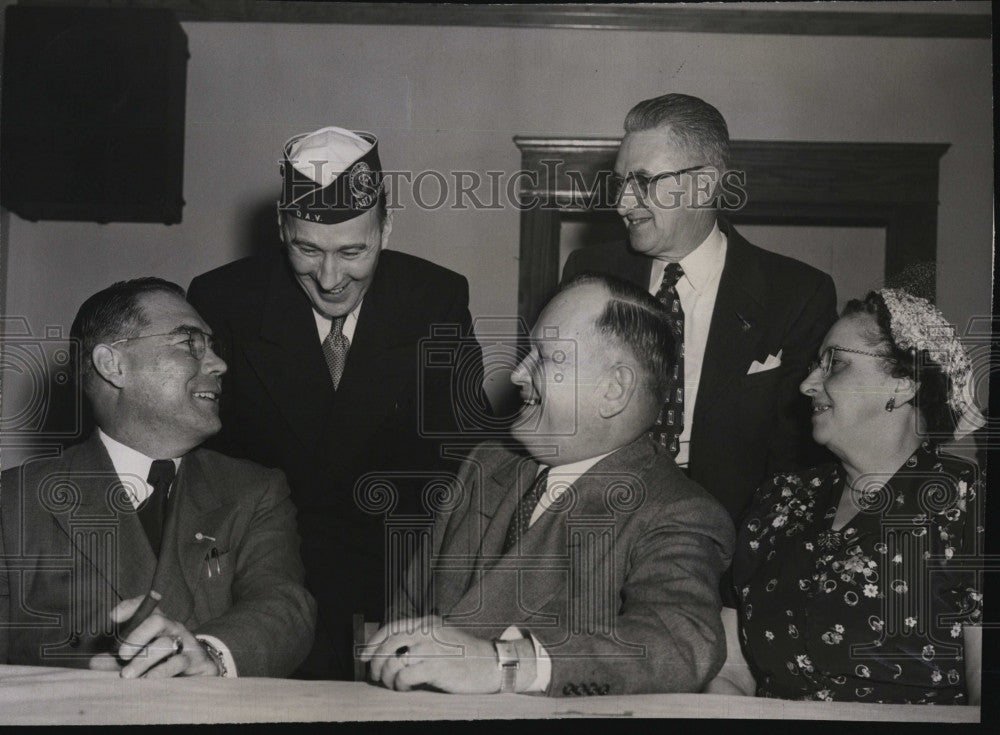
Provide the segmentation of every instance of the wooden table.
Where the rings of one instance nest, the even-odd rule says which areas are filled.
[[[180,678],[164,680],[121,680],[116,673],[41,667],[0,666],[0,710],[4,724],[147,724],[404,720],[440,720],[609,717],[622,718],[756,718],[933,722],[980,722],[980,707],[795,702],[719,695],[675,694],[556,698],[522,695],[453,695],[425,692],[398,693],[362,683],[305,681],[257,678]]]

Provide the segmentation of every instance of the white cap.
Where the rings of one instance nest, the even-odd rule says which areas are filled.
[[[327,127],[315,131],[294,136],[285,143],[280,169],[283,180],[282,196],[279,202],[279,211],[300,219],[326,224],[336,224],[361,215],[377,204],[382,188],[382,176],[377,137],[364,131],[352,131],[337,127]]]
[[[331,183],[373,147],[373,143],[346,129],[331,126],[293,138],[287,149],[287,157],[297,171],[326,188]],[[317,161],[324,162],[317,165]]]

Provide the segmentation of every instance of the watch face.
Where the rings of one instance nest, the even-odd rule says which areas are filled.
[[[511,693],[516,691],[516,680],[519,667],[519,659],[517,655],[514,641],[493,640],[498,659],[498,666],[501,671],[501,675],[500,693]]]
[[[512,641],[495,640],[494,643],[498,658],[498,665],[505,668],[509,667],[516,668],[519,662],[514,644]]]

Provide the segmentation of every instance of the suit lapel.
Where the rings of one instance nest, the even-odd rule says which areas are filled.
[[[301,443],[310,449],[315,448],[333,401],[333,388],[317,333],[312,309],[308,299],[294,279],[284,259],[274,258],[271,278],[265,296],[260,332],[260,341],[248,343],[244,347],[248,360],[278,408],[282,412]]]
[[[710,326],[703,363],[694,415],[693,426],[704,425],[705,415],[720,397],[731,380],[745,374],[752,361],[758,357],[759,343],[763,336],[762,324],[765,295],[768,285],[756,261],[749,256],[749,246],[737,232],[720,219],[719,226],[727,236],[727,252]]]
[[[538,463],[530,458],[511,453],[496,469],[485,476],[481,493],[480,508],[469,516],[466,523],[472,523],[483,530],[473,569],[465,578],[463,587],[444,590],[438,599],[439,610],[446,615],[450,610],[475,611],[479,615],[486,615],[490,621],[502,620],[508,625],[521,623],[528,615],[518,604],[521,575],[513,571],[517,565],[517,548],[502,556],[502,551],[508,528],[516,510],[518,500],[530,486],[537,474]],[[489,594],[489,604],[484,609],[482,595]],[[528,553],[523,543],[521,555]]]
[[[468,595],[478,596],[483,574],[498,563],[507,529],[515,511],[517,500],[534,477],[538,465],[532,459],[506,450],[499,451],[500,457],[484,458],[481,486],[471,495],[469,508],[462,519],[448,529],[436,551],[437,557],[449,567],[452,559],[472,561],[472,569],[442,572],[430,581],[435,609],[445,614],[464,605]]]
[[[153,585],[164,597],[165,611],[177,620],[186,621],[193,612],[194,606],[191,590],[195,589],[206,567],[205,559],[212,547],[222,543],[221,538],[215,541],[211,539],[220,536],[219,529],[230,509],[222,504],[212,489],[216,484],[225,482],[225,478],[211,476],[196,450],[183,457],[172,492],[171,507],[165,527],[163,546]]]
[[[613,252],[611,258],[607,263],[607,267],[603,269],[615,276],[633,283],[644,291],[649,291],[649,282],[654,258],[635,252],[627,241],[616,245],[617,251]]]
[[[643,468],[654,450],[645,437],[640,438],[600,461],[572,484],[562,502],[571,502],[569,507],[561,504],[543,513],[522,539],[522,555],[543,560],[543,566],[563,567],[564,572],[555,577],[550,573],[525,574],[511,600],[521,600],[529,611],[542,611],[557,595],[569,600],[566,588],[569,580],[574,579],[573,594],[586,600],[585,608],[594,602],[594,594],[609,594],[608,588],[594,588],[593,584],[614,584],[614,564],[608,569],[607,559],[617,539],[617,516],[613,509],[614,498],[608,495],[624,482],[637,494],[644,491],[638,480],[633,483],[628,480]],[[521,621],[538,615],[522,614]],[[604,537],[608,532],[611,537],[611,543]],[[517,614],[521,604],[510,613]]]
[[[513,461],[502,465],[485,481],[482,512],[485,529],[476,568],[469,578],[467,589],[462,594],[457,609],[474,610],[482,605],[483,586],[489,591],[489,619],[504,622],[505,626],[553,616],[542,611],[551,600],[565,593],[570,574],[576,574],[578,580],[590,580],[595,574],[583,570],[603,570],[606,565],[605,559],[614,546],[599,543],[588,545],[584,559],[578,548],[593,527],[593,520],[607,519],[598,533],[608,528],[614,538],[616,534],[616,515],[610,512],[605,498],[611,480],[622,481],[624,472],[637,473],[648,461],[653,446],[643,437],[599,462],[577,480],[567,492],[576,496],[572,507],[545,511],[522,538],[520,552],[513,550],[499,559],[507,529],[515,510],[517,501],[535,478],[538,464],[532,460]],[[590,594],[591,590],[577,590],[580,595]],[[442,610],[446,611],[452,606],[442,603]],[[572,566],[581,567],[574,572]]]
[[[400,370],[418,370],[417,356],[411,353],[417,346],[407,343],[399,328],[401,312],[405,307],[398,299],[400,283],[389,274],[391,254],[383,251],[371,286],[365,296],[348,354],[344,372],[333,402],[333,409],[326,419],[324,446],[337,445],[339,457],[353,458],[368,441],[371,435],[384,421],[385,416],[396,409],[398,376]],[[348,423],[342,417],[351,417]]]
[[[156,566],[156,561],[139,519],[127,497],[120,491],[116,492],[120,482],[107,451],[96,432],[83,445],[65,471],[65,478],[72,481],[80,491],[80,502],[74,512],[54,514],[55,520],[74,546],[81,561],[93,567],[110,588],[115,598],[120,600],[144,594],[148,591]],[[105,549],[99,544],[95,547],[92,534],[81,532],[81,527],[93,529],[104,526],[112,530],[113,549]]]
[[[510,460],[502,464],[492,473],[486,477],[482,495],[479,524],[483,531],[476,562],[476,575],[495,566],[500,558],[508,529],[516,511],[518,501],[534,481],[539,464],[529,457],[512,454]]]

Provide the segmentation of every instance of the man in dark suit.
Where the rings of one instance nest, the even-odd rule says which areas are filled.
[[[674,344],[665,308],[648,294],[626,282],[587,276],[566,286],[543,310],[531,334],[531,350],[511,376],[525,401],[513,433],[521,447],[492,442],[481,443],[464,463],[455,484],[441,498],[429,546],[410,564],[394,619],[371,636],[362,660],[370,661],[372,679],[397,690],[428,687],[453,693],[542,692],[553,696],[698,691],[720,667],[725,655],[718,582],[732,554],[734,529],[722,506],[678,469],[667,451],[647,435],[666,396]]]
[[[195,278],[188,297],[231,349],[222,402],[223,429],[216,445],[227,453],[285,470],[297,505],[307,583],[319,603],[316,646],[301,674],[310,677],[350,679],[353,675],[352,615],[359,613],[375,621],[385,618],[386,558],[386,520],[422,512],[421,497],[425,486],[457,468],[457,461],[442,459],[442,443],[470,428],[491,411],[483,390],[482,353],[472,333],[466,278],[417,257],[385,249],[391,229],[375,136],[332,127],[293,137],[284,147],[284,187],[279,209],[279,227],[284,249],[265,257],[244,259]]]
[[[628,241],[581,248],[570,255],[563,272],[564,281],[584,272],[605,273],[629,280],[657,297],[672,309],[677,336],[684,340],[678,380],[653,433],[675,454],[678,465],[722,503],[736,522],[757,487],[772,473],[815,462],[823,456],[811,439],[808,404],[796,390],[825,334],[836,318],[835,288],[829,276],[801,262],[753,246],[716,214],[720,200],[738,201],[742,195],[728,175],[729,133],[722,115],[712,105],[689,95],[671,94],[640,102],[629,112],[612,179],[618,212],[628,229]]]
[[[80,347],[83,388],[92,406],[97,426],[93,436],[54,458],[37,459],[2,474],[0,496],[0,663],[86,667],[120,671],[123,677],[192,675],[287,676],[306,656],[313,638],[315,603],[304,588],[293,505],[282,473],[196,447],[219,429],[218,400],[226,364],[214,351],[212,333],[176,285],[153,277],[115,284],[86,300],[73,323],[71,337]]]

